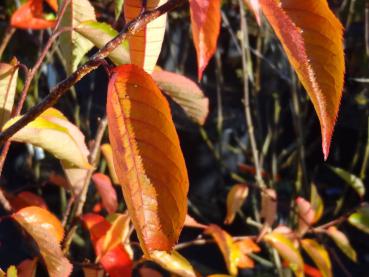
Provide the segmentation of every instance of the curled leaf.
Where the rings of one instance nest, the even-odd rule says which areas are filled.
[[[165,93],[175,102],[182,108],[188,117],[198,124],[203,125],[206,119],[209,112],[209,100],[204,94],[202,90],[191,80],[181,75],[162,70],[152,72],[152,77],[158,85],[161,90]]]
[[[297,231],[300,236],[303,236],[307,231],[314,220],[315,216],[315,212],[312,208],[310,203],[301,197],[297,197],[296,201],[298,216],[298,229]]]
[[[132,220],[138,235],[142,249],[147,255],[154,250],[170,251],[177,241],[185,220],[187,208],[188,176],[178,137],[172,120],[168,103],[150,76],[140,68],[134,65],[124,65],[116,68],[110,80],[108,90],[107,111],[110,141],[113,151],[114,166],[123,190],[123,194]]]
[[[64,115],[54,108],[50,108],[11,137],[11,140],[19,142],[28,143],[41,147],[53,154],[56,158],[72,164],[81,168],[91,168],[87,160],[88,150],[84,143],[84,137],[78,128],[67,120]],[[3,131],[22,117],[18,116],[9,120],[4,126]]]
[[[64,230],[60,221],[52,214],[46,210],[38,207],[31,206],[20,210],[12,215],[12,217],[36,242],[40,250],[41,255],[45,262],[49,275],[55,277],[65,277],[69,276],[72,270],[72,266],[66,258],[65,258],[61,249],[60,243],[64,235]]]
[[[232,187],[228,193],[227,198],[227,213],[225,221],[226,224],[231,224],[233,221],[237,212],[240,210],[244,202],[247,197],[249,189],[247,185],[241,184],[237,184],[233,186]]]

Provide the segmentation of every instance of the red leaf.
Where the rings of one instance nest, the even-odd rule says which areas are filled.
[[[123,245],[121,244],[116,247],[105,254],[100,260],[100,262],[103,267],[108,273],[110,277],[114,277],[131,276],[132,268],[132,262],[128,254],[125,250]]]
[[[18,263],[17,269],[18,277],[34,277],[36,272],[38,258],[34,258],[33,260],[29,259],[23,260],[19,265]]]
[[[192,33],[193,39],[197,54],[198,73],[198,77],[199,81],[202,78],[203,72],[207,65],[210,59],[214,54],[216,50],[217,45],[217,41],[219,34],[220,30],[221,14],[220,6],[221,2],[220,0],[190,0],[190,9],[192,29]]]
[[[9,198],[9,201],[14,211],[17,211],[23,208],[30,206],[36,206],[48,210],[47,205],[42,197],[39,196],[31,192],[25,191],[21,192],[20,192],[17,196]]]
[[[118,208],[117,195],[115,189],[114,189],[110,179],[107,175],[100,173],[94,173],[92,177],[93,182],[94,182],[98,192],[101,196],[103,205],[106,210],[109,214],[114,213],[117,209]]]
[[[41,0],[30,0],[24,4],[17,9],[11,18],[11,26],[18,28],[25,29],[33,29],[37,30],[51,28],[55,26],[55,20],[47,20],[43,18],[43,9]]]

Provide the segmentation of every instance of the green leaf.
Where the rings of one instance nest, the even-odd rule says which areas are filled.
[[[314,240],[312,239],[304,239],[301,241],[301,245],[311,258],[318,267],[321,272],[323,277],[331,277],[332,275],[332,270],[330,258],[328,253],[324,246],[321,245]]]
[[[358,193],[359,196],[362,197],[365,195],[365,187],[361,179],[345,170],[337,167],[331,167],[330,165],[330,169],[334,172],[341,178]]]
[[[68,74],[72,73],[77,67],[84,55],[93,47],[93,43],[88,40],[75,31],[69,31],[63,33],[60,37],[60,45],[61,51],[66,62],[66,69]],[[81,22],[89,20],[97,21],[96,20],[95,12],[93,7],[88,0],[71,0],[67,8],[62,20],[61,24],[61,28],[66,27],[74,28],[78,26]]]
[[[319,221],[319,220],[323,214],[324,210],[324,204],[322,199],[318,192],[316,185],[313,183],[312,182],[311,189],[311,193],[310,200],[311,206],[315,212],[315,216],[313,221],[312,224],[313,224]]]
[[[64,115],[57,110],[52,108],[50,108],[15,134],[11,139],[11,140],[24,143],[29,143],[42,148],[54,155],[57,158],[78,167],[87,169],[91,167],[88,162],[87,159],[89,152],[84,142],[84,137],[78,128],[67,120]],[[4,125],[3,130],[7,128],[21,118],[21,115],[10,120]]]
[[[115,19],[117,20],[121,13],[123,7],[124,1],[125,0],[116,0],[114,1],[115,7]]]
[[[15,66],[16,60],[14,60],[14,65],[12,64],[0,63],[0,129],[9,118],[13,107],[17,81],[18,73],[18,67]]]
[[[76,31],[81,35],[93,43],[97,48],[101,48],[108,42],[113,38],[118,35],[118,32],[114,29],[108,24],[94,21],[86,21],[77,26]],[[128,64],[130,63],[130,59],[128,49],[128,42],[124,41],[122,44],[109,54],[109,58],[117,65]]]
[[[328,228],[327,233],[333,240],[340,250],[348,257],[353,261],[356,262],[357,260],[357,256],[356,252],[352,247],[347,237],[343,232],[339,231],[336,227],[332,226]]]
[[[352,214],[348,219],[349,223],[350,223],[354,226],[362,231],[368,233],[369,235],[369,206],[367,203],[366,205],[358,209],[357,212]]]

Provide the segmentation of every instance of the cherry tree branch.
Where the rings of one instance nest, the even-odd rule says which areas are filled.
[[[18,131],[42,113],[42,112],[51,107],[73,86],[86,75],[96,69],[102,64],[104,59],[128,37],[137,33],[147,24],[164,14],[173,10],[180,5],[184,3],[187,0],[171,0],[156,9],[144,12],[140,16],[128,23],[120,33],[103,47],[84,64],[68,77],[59,83],[50,91],[49,95],[42,100],[39,104],[33,107],[20,119],[4,131],[0,133],[0,144],[2,144]]]

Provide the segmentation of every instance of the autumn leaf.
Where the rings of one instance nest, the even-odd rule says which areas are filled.
[[[51,28],[55,26],[55,20],[48,20],[44,18],[43,11],[43,5],[42,0],[29,0],[19,7],[14,13],[11,18],[10,22],[12,27],[24,29],[33,29],[37,30]]]
[[[197,55],[198,75],[198,79],[201,80],[203,73],[211,58],[214,54],[216,50],[217,46],[217,42],[220,30],[221,14],[220,6],[221,2],[220,0],[190,0],[190,9],[192,32],[193,40]]]
[[[107,232],[106,232],[102,247],[101,254],[100,252],[99,256],[102,256],[119,245],[124,244],[129,237],[129,233],[130,219],[129,215],[126,213],[124,214],[119,214]]]
[[[24,208],[13,214],[12,217],[34,240],[38,246],[42,257],[46,265],[49,275],[55,277],[65,277],[69,276],[72,270],[72,266],[64,256],[60,244],[64,236],[64,230],[60,221],[52,214],[46,210],[35,206],[34,206]]]
[[[155,262],[157,263],[170,272],[171,272],[179,276],[186,277],[195,277],[197,276],[192,266],[186,258],[176,251],[171,251],[173,252],[169,253],[165,251],[154,251],[151,255],[151,259]]]
[[[282,256],[284,260],[288,263],[288,265],[294,272],[297,277],[301,277],[305,275],[303,275],[303,264],[304,266],[303,260],[299,251],[294,244],[288,237],[283,234],[279,232],[274,232],[274,231],[264,236],[264,241],[277,250],[280,256]]]
[[[263,12],[280,40],[289,60],[311,99],[321,124],[322,144],[324,159],[327,159],[329,152],[331,139],[338,112],[342,94],[345,67],[344,62],[344,56],[342,38],[343,29],[340,23],[329,8],[327,0],[308,0],[302,1],[280,0],[259,0]]]
[[[236,214],[241,208],[244,202],[247,197],[249,189],[247,185],[243,184],[236,184],[231,188],[227,195],[227,213],[225,221],[226,224],[231,224],[234,220]]]
[[[13,108],[15,92],[16,92],[16,87],[18,75],[18,68],[16,65],[17,61],[13,60],[12,64],[0,63],[0,129],[9,118],[11,114]]]
[[[38,258],[36,257],[37,258],[23,260],[20,264],[17,265],[18,277],[35,277],[37,266]]]
[[[187,214],[185,219],[184,226],[189,227],[203,229],[207,228],[207,225],[202,224],[195,220],[194,218]]]
[[[111,177],[114,184],[118,184],[119,182],[115,169],[113,159],[112,149],[110,144],[106,143],[106,144],[101,145],[101,151],[105,159],[108,166],[109,172]]]
[[[327,234],[331,237],[340,250],[348,257],[353,261],[356,262],[357,260],[357,256],[356,252],[352,247],[347,237],[344,233],[340,231],[334,226],[330,226],[327,230]]]
[[[151,74],[155,66],[160,53],[164,36],[166,24],[166,12],[165,14],[148,23],[142,30],[128,37],[130,57],[132,63],[144,69],[147,73]],[[137,17],[141,14],[143,8],[141,0],[124,0],[124,14],[126,22],[129,22]],[[146,9],[151,10],[156,8],[167,2],[167,0],[146,0]]]
[[[103,267],[109,275],[110,277],[114,277],[131,276],[132,274],[132,262],[130,257],[121,244],[116,247],[105,254],[100,260],[100,262]]]
[[[171,117],[168,103],[150,76],[140,68],[134,65],[123,65],[115,69],[109,83],[108,91],[107,110],[110,142],[113,150],[114,166],[120,182],[125,200],[143,250],[145,254],[158,250],[169,251],[177,241],[187,213],[188,176],[178,137]]]
[[[117,195],[115,190],[111,182],[109,177],[107,175],[100,173],[96,173],[92,175],[92,179],[95,184],[96,188],[98,192],[101,197],[103,205],[106,210],[109,214],[113,213],[117,210],[118,206]]]
[[[298,227],[297,232],[301,237],[307,232],[315,217],[315,212],[312,208],[310,203],[301,197],[296,198],[296,204],[298,216]]]
[[[78,128],[67,120],[63,114],[54,108],[50,108],[11,137],[11,140],[19,142],[28,143],[41,147],[52,154],[57,158],[78,167],[87,169],[91,167],[87,160],[88,150],[84,142],[84,137]],[[3,131],[17,121],[21,116],[10,119],[4,126]]]
[[[204,124],[209,112],[209,100],[204,94],[202,90],[191,80],[181,75],[163,70],[155,70],[152,74],[153,78],[161,90],[166,94],[183,109],[187,116],[195,122],[200,125]]]
[[[38,195],[31,192],[25,191],[19,193],[15,196],[7,196],[13,210],[16,211],[29,206],[36,206],[44,209],[47,210],[47,205],[44,199]]]
[[[301,239],[301,244],[304,249],[309,255],[314,262],[318,267],[324,277],[328,277],[332,276],[332,271],[330,259],[327,250],[321,245],[314,240],[312,239],[303,239],[302,241]]]
[[[235,243],[236,247],[238,247],[240,251],[243,255],[241,255],[240,259],[238,262],[238,267],[243,268],[253,268],[255,264],[253,260],[247,256],[251,253],[256,252],[260,252],[261,250],[259,246],[250,238],[245,238],[241,240],[236,242]]]
[[[93,43],[97,48],[101,48],[107,44],[111,40],[118,35],[118,32],[114,29],[108,24],[103,22],[98,22],[91,20],[89,21],[85,21],[80,24],[76,27],[76,31],[84,37]],[[123,41],[117,48],[110,53],[108,57],[111,59],[114,64],[119,65],[126,64],[130,63],[130,58],[128,49],[128,45],[127,41]]]
[[[238,267],[240,262],[242,262],[241,265],[245,265],[245,263],[242,259],[243,255],[239,247],[233,242],[233,238],[225,231],[218,226],[213,224],[209,225],[205,231],[205,233],[211,235],[214,239],[220,249],[225,261],[228,271],[232,275],[238,275]]]
[[[73,30],[71,31],[62,33],[59,40],[60,44],[60,49],[63,56],[66,62],[66,70],[68,74],[71,74],[77,67],[84,55],[93,47],[93,43],[75,31]],[[65,27],[72,28],[76,28],[81,23],[85,21],[96,21],[95,11],[93,7],[88,0],[71,0],[62,19],[61,24],[61,28]]]

